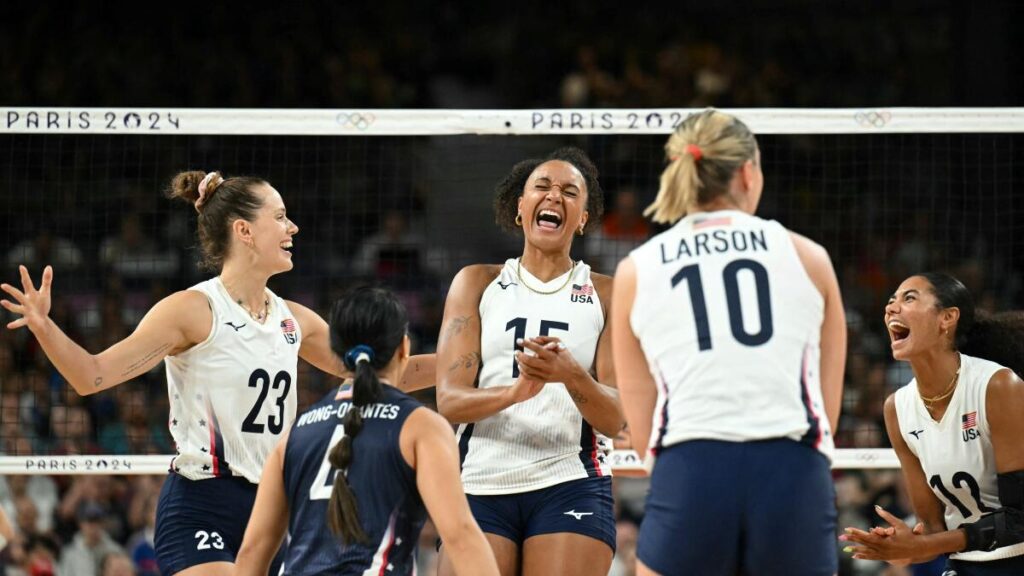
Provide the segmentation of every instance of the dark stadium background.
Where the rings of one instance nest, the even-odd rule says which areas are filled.
[[[427,108],[807,107],[1016,106],[1024,105],[1024,10],[1018,2],[889,1],[869,2],[683,2],[628,5],[620,2],[524,3],[480,7],[454,1],[410,3],[382,0],[363,7],[347,3],[268,9],[247,5],[71,5],[14,3],[0,7],[0,107]],[[401,292],[413,313],[418,348],[432,350],[448,281],[461,264],[515,256],[519,241],[490,226],[489,189],[513,162],[566,142],[584,147],[598,160],[612,213],[628,193],[643,205],[654,195],[662,136],[388,138],[69,136],[0,136],[1,279],[14,281],[16,265],[35,251],[57,268],[53,317],[94,352],[124,336],[154,300],[204,277],[194,268],[193,213],[160,198],[161,190],[176,170],[192,168],[264,175],[281,190],[302,231],[296,239],[296,270],[271,282],[274,290],[322,309],[353,281],[378,280]],[[887,358],[880,304],[903,276],[921,267],[949,269],[964,278],[984,307],[997,310],[1024,307],[1024,209],[1020,135],[881,135],[877,136],[762,136],[767,183],[762,212],[825,244],[832,254],[848,307],[851,352],[838,443],[847,448],[888,446],[881,420],[882,399],[909,376]],[[69,392],[30,337],[0,332],[0,453],[169,453],[164,376],[160,369],[112,392],[83,399]],[[140,574],[151,574],[144,529],[160,478],[69,477],[0,479],[0,503],[22,529],[22,548],[67,563],[61,548],[74,540],[83,503],[99,505],[111,540],[132,555]],[[901,513],[910,512],[896,472],[836,472],[841,526],[878,522],[870,510],[875,502]],[[640,520],[643,483],[620,484],[620,556],[628,559],[634,524]],[[306,369],[300,401],[308,402],[334,383]],[[586,239],[573,253],[595,261],[608,251]],[[843,561],[841,574],[875,574],[881,567]],[[0,557],[11,574],[24,560],[11,547]]]

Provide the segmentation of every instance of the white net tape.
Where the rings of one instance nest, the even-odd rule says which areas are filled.
[[[0,456],[0,475],[155,475],[166,474],[173,455],[167,455],[100,455],[28,456]],[[837,449],[832,468],[841,469],[877,469],[898,468],[899,464],[894,452],[888,449]],[[646,475],[646,471],[636,450],[614,450],[609,457],[614,474],[628,476]]]
[[[0,107],[0,134],[113,134],[184,135],[203,134],[236,135],[352,136],[452,135],[457,134],[522,135],[578,134],[667,134],[695,109],[557,109],[519,110],[263,109],[171,109]],[[868,109],[758,109],[726,109],[747,123],[756,134],[991,133],[1024,132],[1024,108],[890,108]]]
[[[396,110],[370,109],[195,109],[0,107],[0,134],[53,134],[172,135],[215,134],[219,135],[380,136],[479,134],[502,135],[600,134],[612,135],[667,134],[693,109]],[[994,133],[1024,133],[1024,108],[876,108],[870,109],[727,109],[745,121],[755,133],[767,134]],[[104,455],[72,456],[0,456],[0,475],[166,474],[172,455],[123,456]],[[900,467],[894,453],[888,449],[837,449],[833,468],[879,469]],[[621,475],[645,474],[642,461],[634,450],[616,450],[609,456],[613,469]]]

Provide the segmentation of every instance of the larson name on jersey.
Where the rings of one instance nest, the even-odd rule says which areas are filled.
[[[729,252],[735,252],[739,253],[768,251],[768,245],[764,229],[729,230],[718,229],[708,232],[698,232],[691,239],[685,236],[679,237],[677,245],[673,245],[663,242],[660,246],[661,264],[667,264],[686,258],[697,258],[703,255],[721,254]],[[728,225],[728,222],[716,223],[714,225]],[[713,225],[708,220],[703,225]],[[702,226],[699,222],[694,228]]]

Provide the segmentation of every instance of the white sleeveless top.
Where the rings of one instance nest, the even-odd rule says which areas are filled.
[[[182,353],[165,359],[170,403],[169,427],[177,449],[171,468],[192,481],[222,476],[242,476],[251,482],[258,483],[265,459],[296,416],[296,394],[297,361],[301,338],[299,326],[284,300],[267,290],[270,301],[268,318],[264,324],[256,323],[244,308],[231,299],[218,276],[189,288],[204,293],[212,310],[213,324],[207,339]]]
[[[831,458],[834,448],[829,422],[824,410],[820,380],[820,335],[824,314],[824,300],[803,267],[789,232],[780,224],[735,210],[690,215],[630,253],[637,273],[636,295],[629,321],[637,336],[659,390],[649,445],[651,452],[688,440],[706,439],[739,442],[775,438],[788,438],[806,443]]]
[[[463,482],[466,493],[480,495],[521,493],[577,479],[611,474],[605,459],[611,442],[585,422],[563,383],[548,383],[537,396],[475,423],[459,425],[458,432]],[[498,277],[483,291],[480,303],[482,364],[478,374],[479,388],[512,385],[519,374],[514,357],[516,339],[547,335],[560,338],[582,367],[593,373],[597,343],[606,322],[599,297],[590,276],[590,267],[581,261],[570,272],[544,283],[521,267],[522,282],[517,275],[517,259],[508,259]],[[553,294],[544,295],[531,291],[523,282],[540,291],[551,291],[565,286]]]
[[[986,411],[986,396],[988,384],[995,373],[1005,368],[993,362],[961,354],[961,368],[959,381],[941,421],[935,423],[921,399],[915,379],[895,393],[895,403],[901,435],[911,451],[919,460],[930,487],[945,508],[944,518],[947,530],[956,530],[961,524],[975,522],[984,514],[1001,507],[998,495],[997,473]],[[950,555],[955,559],[967,561],[990,561],[1024,554],[1024,542],[989,551],[972,551]]]

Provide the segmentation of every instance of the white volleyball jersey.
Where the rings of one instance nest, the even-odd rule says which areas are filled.
[[[638,283],[629,322],[641,345],[659,391],[649,447],[654,454],[661,448],[689,440],[706,439],[738,442],[786,437],[809,444],[831,458],[834,447],[829,423],[823,407],[820,379],[820,336],[825,302],[803,267],[789,232],[780,224],[735,210],[690,215],[632,252]]]
[[[242,476],[251,482],[258,483],[265,459],[295,418],[297,363],[301,334],[298,324],[284,300],[267,290],[270,302],[268,319],[262,324],[254,321],[246,310],[230,297],[220,279],[216,277],[192,287],[206,296],[212,311],[213,323],[209,336],[205,341],[176,356],[169,356],[165,359],[170,400],[169,427],[178,451],[172,463],[173,470],[190,479],[197,480],[221,476]]]
[[[605,459],[611,442],[585,422],[563,383],[548,383],[537,396],[475,423],[460,425],[458,431],[463,483],[466,493],[480,495],[517,493],[534,490],[576,479],[607,475],[611,472]],[[542,282],[522,267],[517,275],[518,259],[508,259],[498,277],[483,291],[480,303],[482,364],[478,374],[478,387],[511,386],[519,375],[514,356],[516,339],[547,335],[560,338],[582,367],[593,373],[597,344],[605,323],[601,302],[592,282],[588,265],[579,261],[572,270],[548,282]],[[552,294],[538,294],[523,284],[544,292],[563,288]]]
[[[895,393],[895,403],[901,435],[911,451],[919,460],[930,487],[944,507],[944,518],[947,529],[954,530],[962,524],[976,522],[983,514],[1001,507],[998,495],[997,473],[986,411],[987,387],[993,375],[1004,367],[993,362],[961,354],[961,367],[959,381],[941,420],[937,422],[933,420],[920,397],[915,379]],[[951,555],[955,559],[973,561],[993,560],[1024,554],[1024,542],[990,551],[973,551]]]

